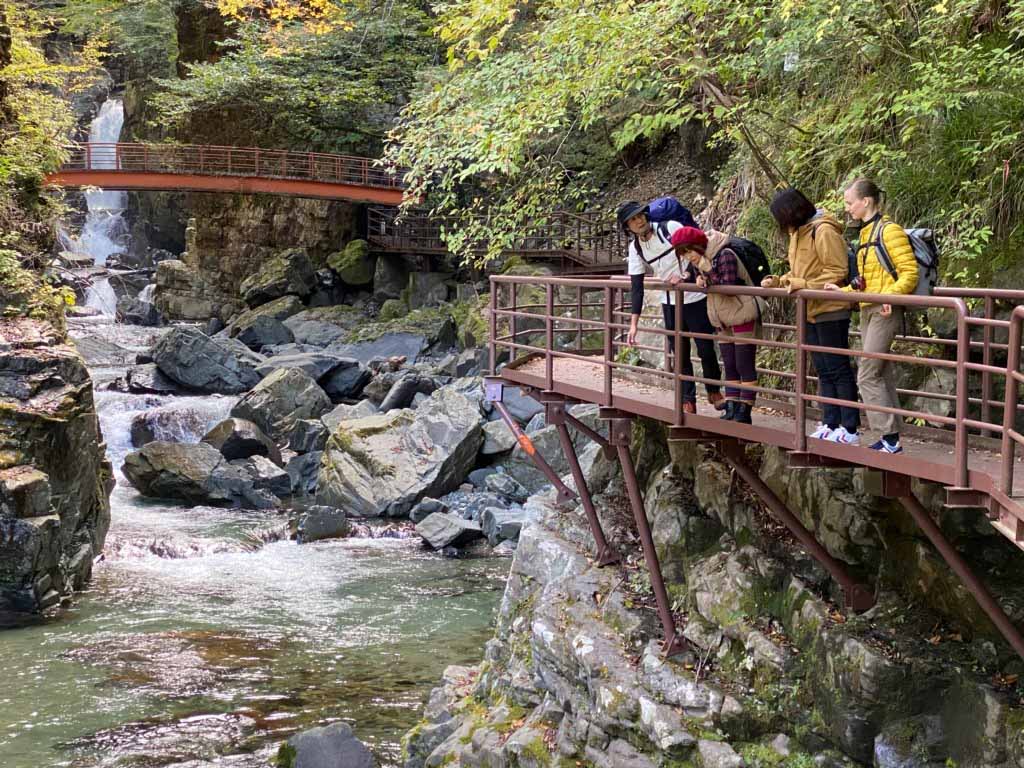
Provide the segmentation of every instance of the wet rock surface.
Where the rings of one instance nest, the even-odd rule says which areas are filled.
[[[0,347],[0,399],[4,414],[0,428],[0,594],[0,610],[35,612],[55,605],[74,590],[82,588],[91,575],[94,560],[102,549],[110,522],[109,494],[113,484],[111,468],[105,457],[93,398],[92,383],[84,362],[74,348],[67,346],[48,324],[29,320],[4,320],[0,334],[6,341]]]

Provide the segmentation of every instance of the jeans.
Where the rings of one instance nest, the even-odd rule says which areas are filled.
[[[819,378],[818,391],[820,396],[856,402],[858,398],[857,385],[849,356],[812,351],[811,356]],[[835,320],[810,322],[806,326],[806,343],[813,345],[849,349],[849,318]],[[860,425],[860,412],[856,407],[822,404],[823,423],[833,429],[841,425],[850,433],[856,432]]]
[[[750,343],[743,343],[742,338],[752,338],[756,333],[748,330],[736,331],[737,327],[720,329],[722,333],[737,339],[736,342],[720,342],[727,384],[725,394],[727,399],[739,401],[753,405],[756,399],[757,392],[739,386],[746,384],[758,385],[758,377],[756,366],[757,345]],[[748,328],[754,324],[748,324]]]
[[[683,303],[682,310],[683,327],[679,330],[688,332],[714,334],[715,330],[708,319],[706,299],[688,304]],[[718,380],[722,378],[714,341],[705,339],[694,339],[703,370],[703,377]],[[684,375],[693,376],[694,372],[691,356],[690,338],[682,337],[682,371]],[[662,303],[663,315],[666,330],[675,330],[675,308],[673,304]],[[683,381],[683,400],[696,403],[696,384],[692,381]],[[709,394],[720,393],[720,385],[708,384],[704,386]]]

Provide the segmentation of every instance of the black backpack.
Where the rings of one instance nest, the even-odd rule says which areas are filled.
[[[744,266],[752,282],[752,287],[760,287],[763,279],[771,274],[771,268],[767,258],[761,247],[751,240],[735,236],[730,236],[725,246],[734,251]]]

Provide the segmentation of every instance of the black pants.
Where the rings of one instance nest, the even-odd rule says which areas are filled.
[[[682,305],[683,327],[679,330],[688,332],[714,334],[715,330],[710,323],[707,313],[707,301],[704,300]],[[694,339],[702,366],[704,378],[721,380],[721,371],[713,340]],[[694,372],[691,356],[690,338],[682,337],[682,371],[684,375],[693,376]],[[675,308],[673,304],[662,303],[664,323],[667,330],[675,330]],[[683,381],[683,400],[696,403],[696,384],[691,381]],[[708,394],[719,393],[721,389],[720,385],[706,384]]]
[[[820,396],[856,402],[858,398],[856,380],[849,356],[814,352],[811,356],[819,378],[818,392]],[[837,320],[810,322],[806,325],[806,344],[848,349],[850,320],[846,318]],[[827,404],[822,404],[823,423],[834,429],[841,424],[848,432],[856,432],[860,425],[860,413],[857,408]]]

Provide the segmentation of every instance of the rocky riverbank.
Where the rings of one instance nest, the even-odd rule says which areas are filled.
[[[582,510],[557,510],[551,491],[534,494],[525,504],[535,514],[521,534],[495,632],[478,667],[449,669],[427,705],[422,723],[406,736],[406,768],[445,766],[583,766],[828,767],[872,765],[883,768],[1006,767],[1024,765],[1024,714],[1014,693],[1020,662],[991,631],[943,563],[915,537],[895,505],[867,494],[858,472],[848,471],[781,471],[782,456],[766,450],[760,472],[837,556],[867,577],[878,592],[878,606],[859,617],[836,606],[833,583],[764,513],[714,454],[689,445],[673,446],[672,457],[655,431],[636,435],[648,511],[676,614],[692,650],[669,661],[660,656],[660,634],[618,470],[592,447],[585,453],[586,469],[606,531],[631,558],[625,567],[595,568]],[[958,528],[960,548],[969,551],[976,515],[941,513],[946,529]],[[1019,588],[1000,591],[1008,608],[1018,604]],[[998,560],[1000,546],[993,540],[986,549]]]

